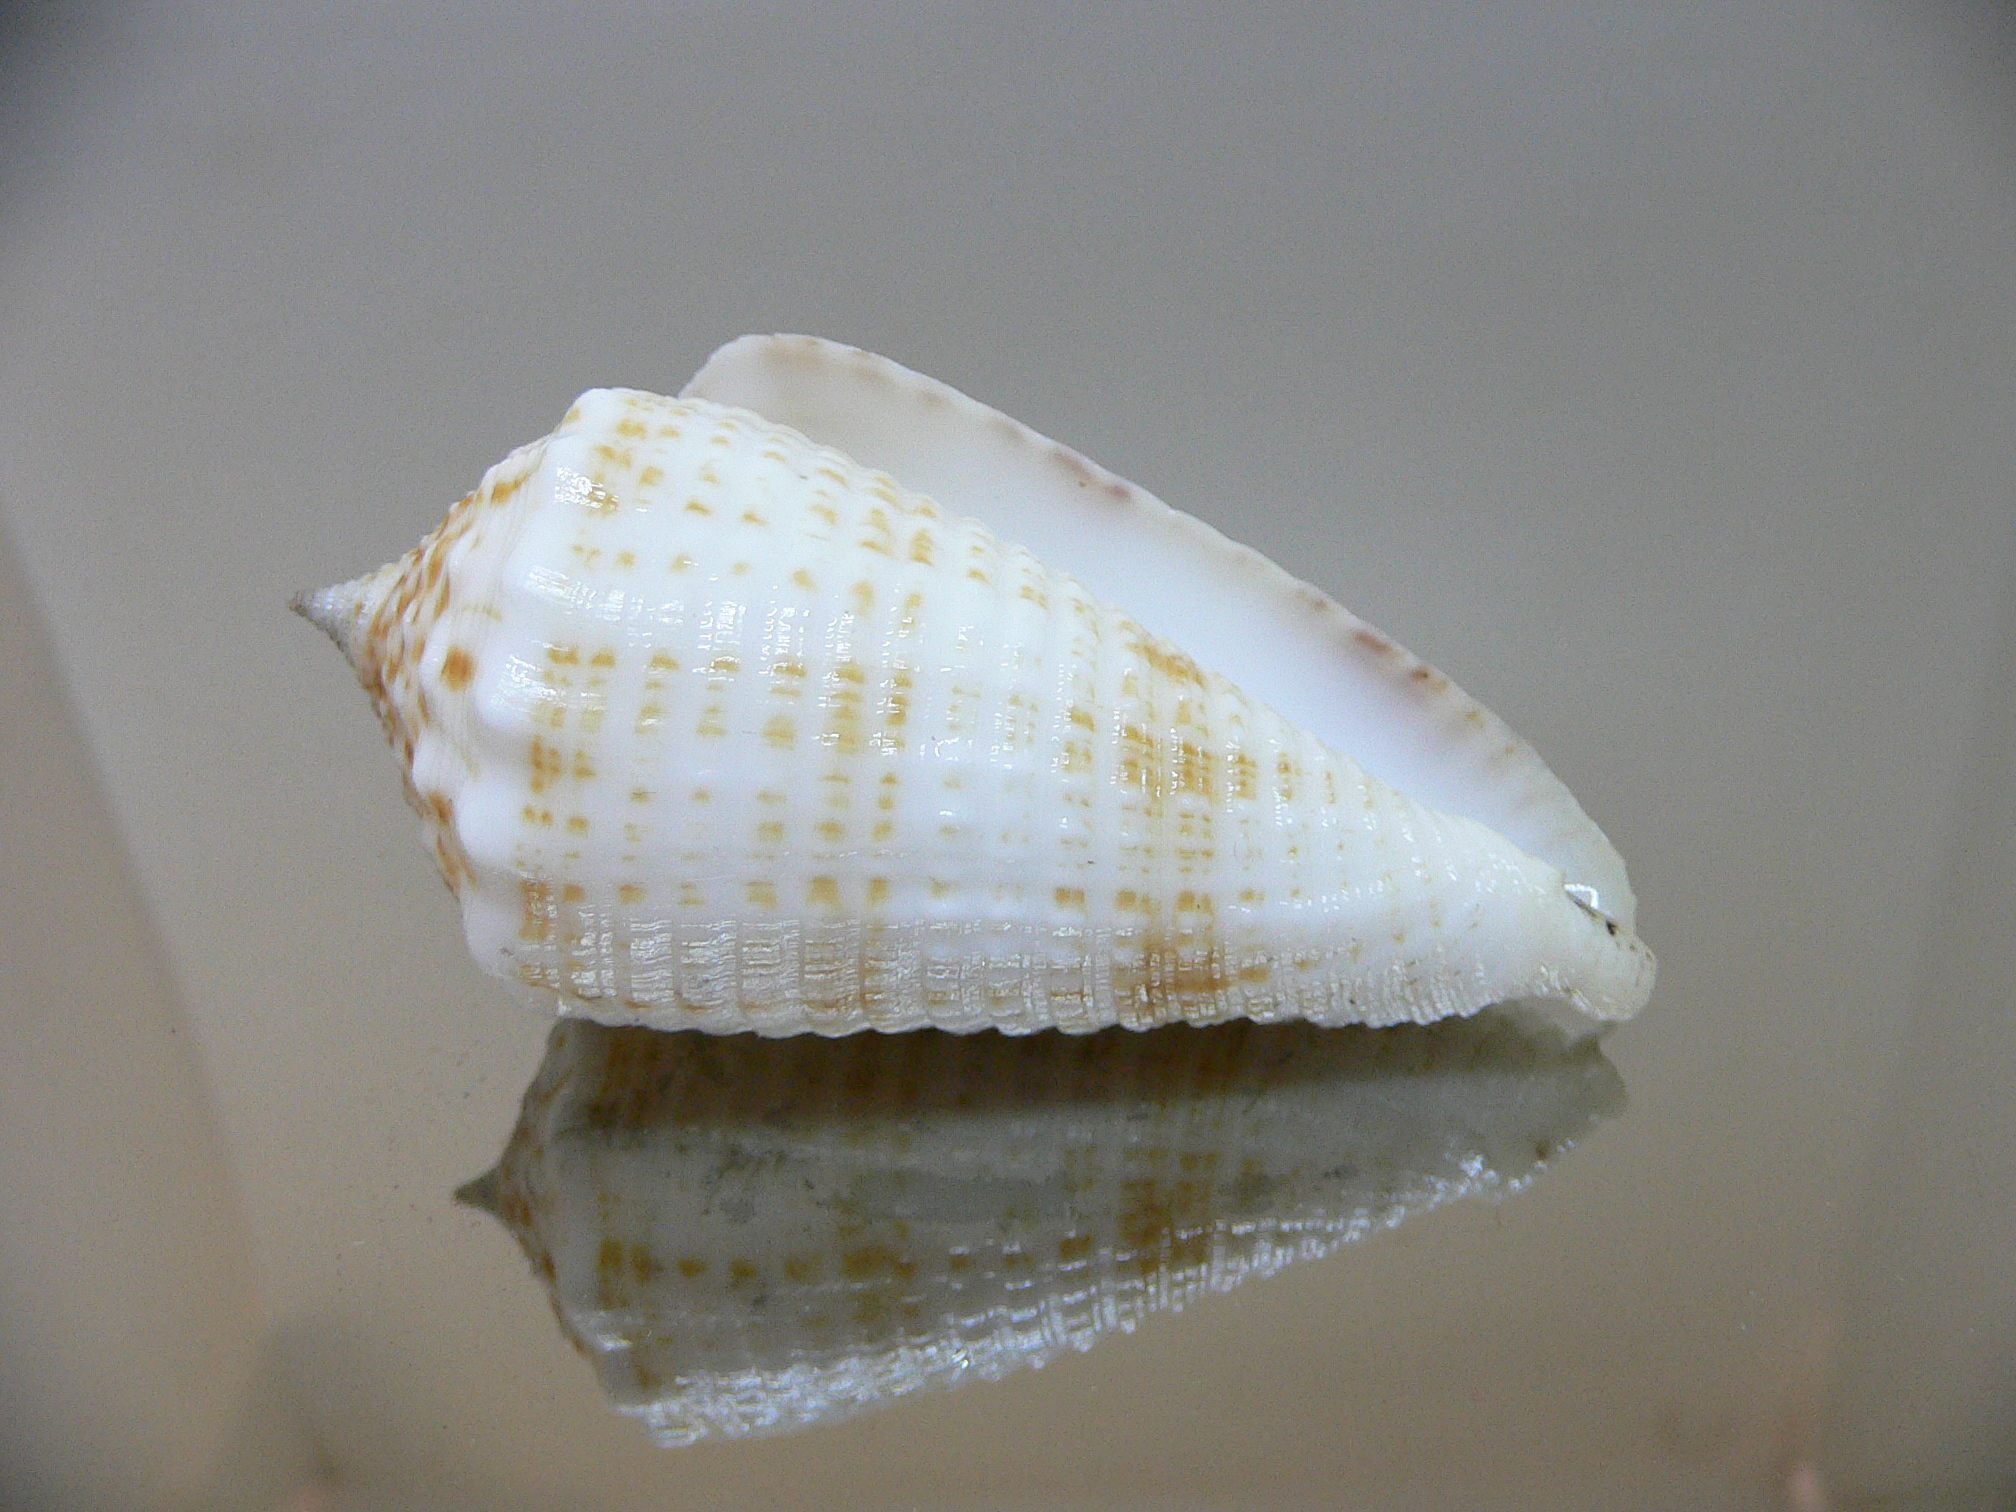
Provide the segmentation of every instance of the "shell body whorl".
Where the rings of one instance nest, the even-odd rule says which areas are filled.
[[[478,963],[538,1003],[616,1023],[779,1034],[921,1027],[1082,1030],[1235,1017],[1374,1023],[1431,1020],[1511,998],[1556,999],[1598,1020],[1629,1016],[1650,988],[1651,959],[1632,934],[1567,895],[1562,872],[1474,820],[1424,807],[989,528],[754,413],[707,401],[601,389],[584,394],[550,437],[511,454],[407,558],[301,605],[349,653],[394,745]]]

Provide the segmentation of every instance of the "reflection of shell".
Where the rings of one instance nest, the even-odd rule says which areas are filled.
[[[1375,1032],[1242,1024],[1154,1035],[861,1037],[839,1045],[664,1035],[571,1022],[557,1027],[500,1166],[460,1194],[500,1215],[545,1281],[562,1328],[591,1361],[612,1401],[667,1443],[790,1430],[852,1415],[918,1390],[998,1377],[1301,1260],[1461,1195],[1511,1191],[1622,1101],[1618,1078],[1591,1041],[1523,1040],[1501,1023],[1469,1022]]]
[[[724,348],[681,400],[607,389],[583,394],[552,436],[514,452],[406,559],[302,603],[352,657],[395,745],[479,963],[541,1001],[617,1023],[779,1033],[992,1025],[1012,1031],[1248,1017],[1379,1023],[1428,1020],[1516,997],[1553,1000],[1600,1020],[1629,1016],[1649,993],[1653,963],[1630,929],[1633,901],[1617,855],[1527,746],[1442,676],[1265,561],[990,410],[878,358],[802,338],[764,338]],[[782,419],[882,464],[936,501],[778,422]]]

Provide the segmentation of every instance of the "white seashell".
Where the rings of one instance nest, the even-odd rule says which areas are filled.
[[[299,603],[346,650],[385,722],[479,963],[540,1004],[617,1023],[773,1034],[993,1026],[1011,1032],[1250,1017],[1378,1024],[1430,1020],[1514,998],[1545,1000],[1600,1022],[1631,1016],[1650,994],[1654,961],[1630,930],[1635,906],[1618,856],[1531,749],[1447,679],[1262,558],[994,411],[882,359],[806,337],[745,338],[718,352],[679,400],[614,389],[584,393],[551,436],[512,453],[405,559]]]
[[[654,1034],[577,1022],[558,1025],[498,1167],[457,1194],[500,1217],[545,1285],[563,1332],[590,1361],[611,1403],[666,1444],[786,1432],[853,1416],[911,1394],[1031,1368],[1196,1299],[1311,1258],[1460,1197],[1514,1192],[1624,1102],[1620,1080],[1591,1039],[1523,1038],[1504,1023],[1476,1021],[1377,1032],[1237,1024],[1177,1035],[861,1037],[836,1045]]]

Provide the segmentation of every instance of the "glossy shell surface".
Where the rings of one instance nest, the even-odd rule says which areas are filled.
[[[551,436],[511,454],[404,560],[303,602],[353,659],[395,746],[477,962],[536,1003],[612,1023],[766,1033],[1130,1027],[1242,1017],[1378,1024],[1428,1021],[1510,999],[1545,1000],[1594,1022],[1630,1016],[1649,993],[1653,961],[1630,929],[1633,901],[1615,852],[1526,745],[1443,677],[1269,563],[980,405],[878,358],[804,338],[758,338],[725,348],[680,399],[614,389],[584,393]],[[937,497],[747,406],[765,404],[929,479]],[[1138,619],[1130,601],[1199,638],[1181,647]],[[1067,559],[1068,572],[971,510]]]

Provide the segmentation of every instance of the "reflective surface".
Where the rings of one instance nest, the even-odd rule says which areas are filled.
[[[555,1029],[499,1166],[457,1194],[503,1221],[548,1289],[563,1332],[592,1363],[611,1402],[665,1445],[793,1431],[885,1406],[910,1393],[1000,1377],[1299,1262],[1462,1196],[1513,1193],[1624,1103],[1620,1080],[1594,1043],[1475,1021],[1381,1032],[1247,1024],[1080,1037],[919,1034],[768,1042],[564,1023]]]
[[[2016,1013],[2016,557],[2016,112],[2005,14],[1955,0],[1086,7],[672,1],[460,16],[386,0],[323,10],[266,0],[107,0],[0,80],[0,597],[0,1181],[0,1505],[267,1512],[304,1493],[344,1512],[1354,1508],[1372,1512],[1713,1512],[2007,1505],[2016,1482]],[[803,1432],[663,1449],[612,1411],[515,1242],[448,1194],[495,1162],[550,1034],[481,979],[348,672],[285,602],[418,538],[485,467],[596,383],[673,389],[727,337],[808,330],[884,352],[1002,408],[1266,553],[1444,669],[1531,741],[1627,858],[1661,979],[1647,1011],[1602,1043],[1632,1106],[1511,1202],[1460,1202],[1030,1369]]]

